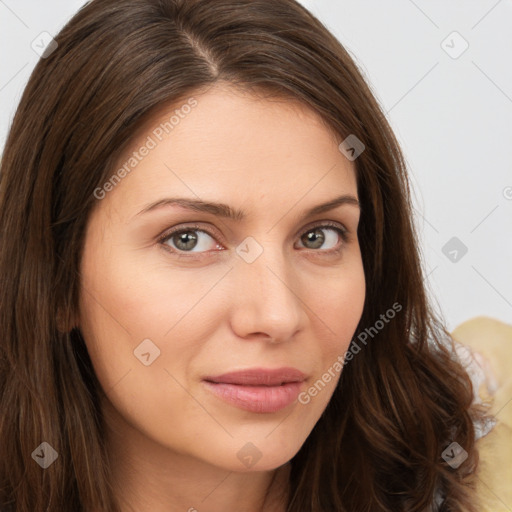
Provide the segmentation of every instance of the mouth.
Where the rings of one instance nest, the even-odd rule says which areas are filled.
[[[306,376],[296,368],[287,368],[271,369],[255,368],[213,376],[208,376],[203,379],[204,386],[217,397],[226,402],[240,409],[256,413],[273,413],[281,410],[291,405],[297,398]]]

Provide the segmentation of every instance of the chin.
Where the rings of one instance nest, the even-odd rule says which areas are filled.
[[[293,435],[277,435],[276,432],[269,434],[268,429],[264,434],[257,438],[232,439],[227,445],[221,446],[217,445],[216,453],[213,456],[212,464],[220,466],[226,470],[237,472],[251,472],[272,471],[286,464],[294,457],[301,447],[304,441],[303,439],[293,439]],[[274,435],[275,439],[271,439]]]

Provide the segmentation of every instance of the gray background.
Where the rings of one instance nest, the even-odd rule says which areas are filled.
[[[487,315],[512,324],[512,0],[414,0],[302,0],[303,4],[319,17],[344,45],[357,62],[384,110],[402,146],[408,163],[415,200],[415,220],[419,229],[427,284],[437,308],[442,312],[449,329],[474,316]],[[85,2],[81,0],[22,1],[0,0],[0,149],[4,146],[6,135],[17,104],[31,71],[39,58],[31,46],[44,31],[56,36],[61,27]],[[461,243],[468,249],[464,255]]]

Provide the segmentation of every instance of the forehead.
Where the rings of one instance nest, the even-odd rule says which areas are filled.
[[[107,196],[107,200],[135,209],[164,194],[180,194],[225,202],[253,202],[256,197],[263,204],[267,201],[273,208],[304,196],[325,198],[326,193],[357,193],[354,165],[343,156],[338,148],[339,138],[324,122],[321,117],[307,106],[297,101],[251,94],[225,86],[216,86],[201,94],[193,94],[159,110],[139,130],[128,148],[119,159],[113,173],[124,167],[123,178]]]

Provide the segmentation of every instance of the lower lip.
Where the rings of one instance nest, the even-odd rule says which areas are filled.
[[[259,413],[274,413],[287,407],[293,403],[297,398],[299,394],[302,382],[292,382],[277,386],[250,386],[203,381],[207,388],[214,394],[225,401],[241,409],[252,412]]]

